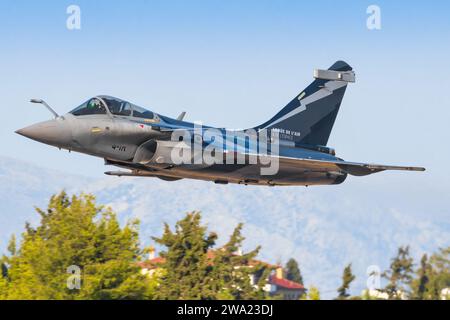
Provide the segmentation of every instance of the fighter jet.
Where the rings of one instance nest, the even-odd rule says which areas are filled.
[[[355,81],[355,73],[346,62],[337,61],[327,70],[315,69],[313,82],[298,94],[283,108],[270,119],[259,126],[241,130],[227,130],[184,121],[185,111],[175,119],[159,114],[124,100],[104,95],[93,97],[61,117],[43,100],[33,98],[30,102],[43,104],[54,115],[54,119],[35,124],[16,131],[19,135],[56,147],[103,158],[105,163],[125,170],[104,172],[108,175],[156,177],[168,181],[191,179],[210,181],[220,184],[234,183],[248,185],[279,186],[300,186],[340,184],[349,176],[364,176],[386,170],[425,171],[423,167],[395,166],[353,162],[348,162],[336,156],[334,149],[328,147],[327,143],[348,84]]]

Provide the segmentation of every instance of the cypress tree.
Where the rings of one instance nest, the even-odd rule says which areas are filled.
[[[161,277],[161,282],[156,295],[157,299],[214,299],[215,295],[212,289],[213,285],[209,276],[212,270],[212,267],[207,258],[207,252],[215,243],[217,236],[215,233],[206,234],[206,227],[200,225],[201,217],[200,212],[193,212],[187,214],[184,218],[176,223],[174,233],[166,223],[163,234],[160,238],[152,237],[159,244],[165,246],[168,250],[160,252],[165,261],[162,266],[165,270],[165,274]]]
[[[285,269],[286,279],[296,282],[302,285],[303,285],[303,277],[302,277],[300,269],[296,260],[292,258],[291,257],[286,264]]]
[[[344,269],[342,277],[342,284],[337,290],[339,295],[338,295],[337,299],[345,299],[349,297],[350,295],[348,292],[351,283],[355,278],[354,274],[352,273],[351,264],[348,264]]]
[[[246,254],[238,253],[241,249],[244,238],[241,233],[243,225],[241,222],[234,230],[228,242],[221,248],[215,251],[215,256],[213,262],[212,282],[216,285],[215,289],[219,294],[219,298],[223,297],[227,297],[238,300],[243,299],[245,300],[263,298],[263,293],[261,284],[254,283],[257,287],[253,286],[250,280],[252,277],[255,282],[259,280],[265,281],[268,276],[269,269],[259,263],[249,266],[249,264],[257,255],[260,249],[260,246]]]
[[[417,276],[417,279],[414,279],[411,284],[412,294],[413,299],[423,300],[428,296],[427,292],[427,288],[430,281],[430,277],[432,272],[432,268],[428,261],[428,258],[426,254],[423,254],[420,262],[420,266],[416,272]]]
[[[427,286],[427,290],[428,298],[433,299],[441,299],[442,290],[450,287],[450,246],[448,247],[439,249],[439,251],[431,256],[429,262],[431,266],[431,274],[429,278],[429,282]]]
[[[158,299],[259,299],[265,297],[262,288],[268,276],[270,269],[258,263],[252,265],[248,265],[259,252],[259,247],[245,254],[239,253],[244,238],[241,232],[243,224],[239,224],[231,235],[229,240],[223,247],[212,250],[218,236],[214,233],[207,234],[206,227],[201,225],[201,215],[198,211],[187,214],[184,218],[176,223],[174,232],[166,223],[162,237],[152,237],[159,244],[167,248],[160,254],[165,260],[161,266],[164,270],[156,295]],[[251,279],[255,274],[259,276],[257,286],[252,285]]]
[[[409,247],[408,246],[399,248],[396,256],[391,261],[390,268],[382,274],[383,277],[388,280],[388,283],[384,290],[388,295],[390,299],[400,299],[408,294],[406,287],[408,285],[410,285],[412,279],[413,267],[413,260],[410,256],[409,251]]]

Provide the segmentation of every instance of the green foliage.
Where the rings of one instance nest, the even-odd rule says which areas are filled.
[[[6,279],[8,276],[8,268],[5,261],[3,260],[4,259],[0,260],[0,271],[1,269],[0,278],[2,279]]]
[[[8,284],[8,274],[7,261],[7,257],[3,256],[0,260],[0,300],[3,300],[7,298]]]
[[[11,255],[8,259],[8,277],[3,298],[14,299],[140,299],[150,297],[151,293],[146,286],[146,278],[140,274],[136,263],[140,256],[138,237],[138,222],[134,221],[121,228],[114,213],[110,210],[96,205],[93,196],[85,195],[69,197],[64,192],[52,197],[46,211],[36,209],[41,216],[41,224],[35,229],[27,225],[18,250],[10,243],[9,250]],[[70,289],[67,284],[70,276],[66,269],[71,266],[78,266],[81,271],[81,285],[79,289]],[[5,284],[0,283],[0,288],[4,288]]]
[[[344,269],[342,277],[342,285],[337,289],[338,295],[337,299],[345,299],[349,297],[350,295],[348,292],[351,283],[355,278],[354,274],[352,273],[351,264],[348,264]]]
[[[260,263],[249,267],[249,262],[253,260],[257,255],[261,247],[259,247],[252,251],[245,254],[236,254],[242,246],[244,238],[241,233],[243,225],[239,224],[235,229],[228,242],[221,248],[215,251],[212,266],[211,278],[215,291],[219,293],[218,299],[223,295],[228,298],[242,300],[257,299],[261,299],[265,296],[262,290],[255,290],[250,280],[254,275],[259,275],[259,279],[263,281],[267,280],[268,274],[263,271],[267,269]],[[262,288],[263,284],[259,284],[258,288]]]
[[[445,288],[450,288],[450,245],[449,247],[441,249],[430,257],[431,273],[430,271],[429,282],[426,289],[426,299],[441,299],[441,291]]]
[[[250,282],[250,275],[263,269],[262,266],[249,267],[247,263],[258,254],[259,247],[249,253],[240,255],[236,254],[244,239],[241,234],[242,224],[238,225],[231,236],[229,241],[221,248],[214,251],[214,257],[208,257],[208,252],[214,245],[218,235],[214,233],[206,234],[206,227],[201,225],[201,216],[199,212],[193,212],[188,214],[176,224],[174,233],[166,223],[162,238],[152,238],[159,244],[164,246],[168,249],[160,254],[165,258],[165,262],[162,266],[167,272],[162,278],[156,296],[160,299],[254,299],[262,297],[262,291],[254,288]]]
[[[429,295],[428,290],[428,285],[430,281],[430,278],[432,274],[432,265],[428,262],[428,258],[426,254],[421,257],[420,266],[416,272],[417,278],[412,280],[411,283],[412,294],[411,295],[413,299],[423,300]]]
[[[313,286],[312,285],[308,291],[307,298],[307,300],[320,300],[320,292],[318,288]]]
[[[412,268],[413,265],[412,260],[409,256],[408,246],[404,248],[399,248],[398,254],[392,261],[390,269],[382,275],[389,280],[389,284],[384,290],[389,293],[389,299],[396,299],[403,298],[396,293],[408,294],[407,285],[409,285],[410,292],[409,297],[413,299],[432,299],[434,300],[441,299],[442,290],[450,287],[450,247],[441,249],[436,253],[432,254],[430,258],[425,254],[421,258],[419,266],[415,272],[415,277],[413,277]]]
[[[384,290],[389,295],[389,299],[401,299],[408,294],[407,285],[410,285],[412,279],[413,267],[413,260],[410,256],[409,251],[409,247],[408,246],[404,247],[400,247],[398,250],[397,256],[391,260],[390,269],[384,272],[382,276],[389,281]]]
[[[206,236],[206,228],[200,225],[201,215],[197,212],[186,214],[186,217],[176,223],[175,232],[172,232],[168,224],[165,224],[164,232],[161,238],[152,238],[158,243],[167,247],[167,251],[161,252],[161,256],[166,259],[162,267],[167,271],[163,277],[155,298],[162,299],[214,299],[214,293],[212,290],[211,281],[208,277],[213,267],[208,263],[207,252],[215,243],[217,236],[214,232]]]
[[[302,285],[303,285],[303,277],[302,277],[300,269],[296,260],[292,258],[287,261],[284,271],[286,279],[296,282]]]
[[[0,277],[0,300],[4,300],[7,299],[8,283],[6,279],[2,277]]]
[[[16,254],[17,247],[16,242],[16,238],[14,234],[13,234],[10,239],[7,249],[9,253],[11,256],[15,256]]]

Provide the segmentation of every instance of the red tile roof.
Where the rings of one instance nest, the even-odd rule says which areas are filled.
[[[299,290],[304,289],[304,286],[298,283],[285,279],[277,278],[276,276],[272,275],[269,279],[269,283],[286,289],[292,289]]]
[[[282,278],[278,278],[274,275],[269,276],[269,283],[276,286],[287,289],[296,290],[303,290],[304,286],[298,283]],[[159,256],[152,259],[144,261],[138,263],[139,267],[149,269],[155,269],[165,262],[165,258]],[[248,262],[251,267],[260,263],[261,263],[269,267],[276,267],[267,263],[256,260],[252,260]],[[207,255],[208,259],[213,260],[215,256],[215,252],[212,250],[208,250]]]
[[[159,256],[158,257],[137,263],[142,268],[150,269],[154,269],[158,267],[165,262],[165,259]],[[257,260],[253,259],[248,262],[248,266],[253,267],[258,266],[256,265],[261,264],[269,268],[275,268],[276,266]],[[216,257],[216,253],[214,252],[217,250],[208,250],[207,253],[207,259],[212,260]]]
[[[159,256],[152,259],[140,262],[138,264],[139,267],[149,269],[154,269],[158,267],[158,265],[159,265],[165,262],[165,259]]]

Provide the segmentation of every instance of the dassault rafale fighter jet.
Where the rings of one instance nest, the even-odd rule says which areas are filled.
[[[215,128],[184,121],[185,111],[176,119],[161,115],[120,99],[108,96],[98,96],[90,99],[65,115],[60,116],[43,100],[33,98],[30,102],[44,104],[54,114],[54,119],[35,124],[15,132],[34,140],[60,148],[104,158],[106,164],[128,170],[104,172],[109,175],[155,177],[168,181],[173,181],[186,178],[204,180],[222,184],[233,183],[249,185],[284,186],[293,185],[326,185],[342,183],[348,175],[363,176],[386,170],[425,171],[420,167],[396,166],[349,162],[335,156],[335,150],[326,146],[343,98],[348,83],[355,82],[355,75],[350,66],[342,61],[337,61],[327,70],[315,70],[313,82],[275,115],[263,124],[244,130],[227,130],[223,128]]]

